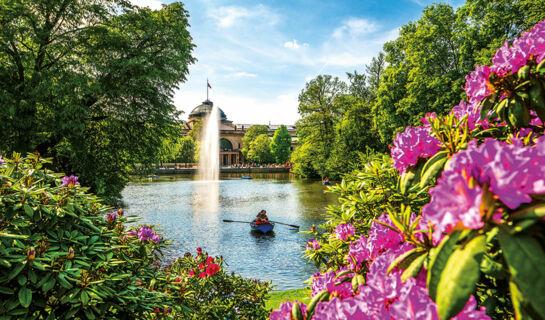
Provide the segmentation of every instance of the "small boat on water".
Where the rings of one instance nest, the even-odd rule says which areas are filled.
[[[274,223],[270,222],[269,222],[258,224],[257,225],[255,220],[253,220],[250,224],[252,231],[260,232],[265,234],[266,233],[271,232],[274,228]]]
[[[249,175],[247,176],[242,176],[241,179],[253,179],[253,177]]]

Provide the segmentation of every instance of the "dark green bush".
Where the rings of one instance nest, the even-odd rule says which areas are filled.
[[[0,319],[136,319],[165,318],[224,319],[228,314],[233,319],[255,319],[264,314],[263,296],[268,292],[268,283],[264,284],[233,275],[227,276],[221,267],[223,260],[216,257],[217,267],[213,275],[203,278],[189,275],[189,271],[207,259],[206,255],[178,259],[172,266],[161,268],[161,252],[168,244],[149,226],[128,227],[125,223],[135,223],[136,219],[123,216],[122,210],[115,211],[75,182],[56,174],[44,168],[50,161],[33,154],[25,158],[17,154],[0,165]]]

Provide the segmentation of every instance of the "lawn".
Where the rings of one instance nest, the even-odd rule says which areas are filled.
[[[266,304],[266,308],[271,309],[276,309],[279,307],[280,303],[285,302],[288,298],[292,302],[295,300],[308,304],[310,300],[310,296],[311,292],[310,289],[304,288],[296,289],[282,291],[278,291],[269,293],[268,301],[267,299]]]

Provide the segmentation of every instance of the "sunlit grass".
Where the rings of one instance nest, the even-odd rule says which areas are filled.
[[[273,292],[269,293],[269,296],[266,302],[266,309],[276,309],[279,307],[280,303],[285,302],[288,298],[292,302],[295,300],[308,304],[310,300],[311,290],[306,288],[302,288],[298,289],[294,289],[290,290]]]

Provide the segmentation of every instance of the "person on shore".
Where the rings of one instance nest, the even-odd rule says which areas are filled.
[[[265,210],[261,210],[257,215],[255,221],[256,221],[255,223],[256,225],[260,224],[267,223],[269,222],[268,215],[267,217],[266,212]]]

